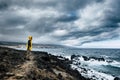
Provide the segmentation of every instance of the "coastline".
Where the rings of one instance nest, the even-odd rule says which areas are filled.
[[[61,56],[56,56],[46,53],[48,52],[33,51],[29,54],[26,54],[26,51],[11,49],[13,48],[1,47],[0,48],[0,62],[1,60],[0,67],[0,79],[5,80],[90,80],[90,79],[83,77],[77,70],[73,70],[70,66],[70,65],[72,62],[72,61]]]

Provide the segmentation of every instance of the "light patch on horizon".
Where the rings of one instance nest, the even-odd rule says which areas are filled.
[[[120,40],[109,40],[105,41],[101,41],[97,42],[86,43],[81,46],[77,46],[80,48],[120,48],[120,43],[119,45],[120,41]]]
[[[63,41],[61,43],[67,46],[75,46],[79,44],[80,44],[79,40],[73,39],[69,40]]]

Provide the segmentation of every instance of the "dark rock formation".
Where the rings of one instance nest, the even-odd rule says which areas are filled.
[[[105,59],[103,58],[94,57],[90,57],[90,59],[94,59],[100,61],[105,61]]]
[[[40,52],[34,51],[30,53],[32,54],[26,54],[26,51],[16,50],[8,48],[2,47],[0,47],[0,80],[10,80],[14,79],[19,80],[91,80],[86,78],[82,76],[81,75],[77,70],[75,70],[71,69],[70,64],[73,62],[65,58],[60,56],[56,56],[49,54],[46,52]],[[74,57],[73,55],[73,57],[72,60]]]
[[[120,77],[115,77],[114,80],[120,80]]]
[[[88,60],[92,59],[100,61],[104,61],[106,60],[102,57],[98,58],[100,57],[89,57],[85,56],[80,56],[84,58],[83,59],[86,61],[90,61]],[[71,55],[71,60],[76,59],[79,57],[81,57],[79,56],[81,55]]]

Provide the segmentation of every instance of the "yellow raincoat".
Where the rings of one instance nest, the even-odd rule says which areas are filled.
[[[26,44],[27,50],[31,51],[32,49],[32,36],[29,36],[28,39],[27,46]]]

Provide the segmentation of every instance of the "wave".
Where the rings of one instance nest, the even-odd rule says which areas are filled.
[[[71,64],[71,67],[74,69],[78,70],[81,74],[83,76],[87,78],[90,78],[92,80],[114,80],[114,77],[111,75],[106,74],[101,72],[96,71],[92,69],[84,68],[86,67],[82,68],[84,67],[79,67],[73,64]]]
[[[92,67],[101,68],[101,66],[111,66],[120,68],[120,62],[114,60],[108,59],[108,56],[107,58],[99,57],[92,57],[82,56],[76,55],[72,55],[71,58],[72,62],[71,66],[73,69],[77,69],[83,76],[90,78],[93,80],[113,80],[115,77],[110,74],[102,72],[103,71],[96,70]]]
[[[80,62],[85,65],[91,66],[95,66],[104,65],[108,65],[116,67],[119,67],[120,69],[120,62],[114,60],[108,59],[106,59],[102,57],[98,58],[99,57],[92,57],[80,56],[78,55],[73,57],[71,56],[73,58],[71,58],[74,62],[78,61],[76,62]],[[90,65],[88,65],[88,64],[89,64]]]

